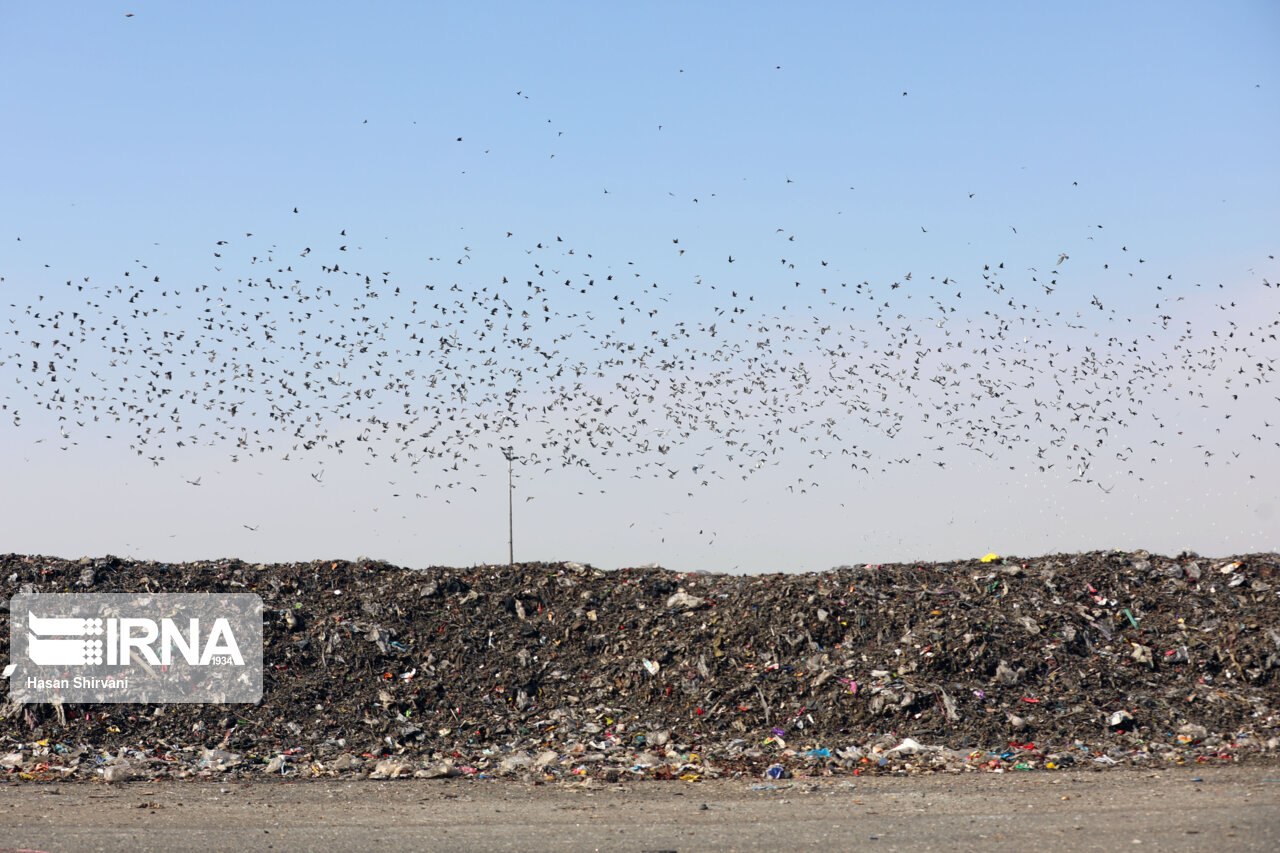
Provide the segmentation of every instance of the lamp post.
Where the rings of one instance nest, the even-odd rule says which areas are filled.
[[[513,546],[513,514],[512,499],[513,493],[512,470],[512,464],[515,458],[512,445],[500,448],[508,464],[508,565],[514,565]]]

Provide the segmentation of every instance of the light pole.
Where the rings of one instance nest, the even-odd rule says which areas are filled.
[[[512,445],[500,448],[508,464],[508,565],[514,565],[513,546],[513,517],[512,498],[513,494],[512,465],[515,458]]]

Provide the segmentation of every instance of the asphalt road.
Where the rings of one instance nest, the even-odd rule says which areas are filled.
[[[784,851],[804,849],[898,851],[1071,849],[1075,850],[1280,851],[1280,764],[1221,768],[1192,767],[1096,772],[1048,772],[790,780],[767,784],[753,780],[662,782],[583,787],[467,779],[374,781],[264,779],[251,782],[76,783],[59,785],[22,782],[0,787],[0,851],[245,851],[249,850],[496,851]]]

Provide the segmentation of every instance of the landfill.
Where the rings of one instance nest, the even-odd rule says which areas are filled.
[[[264,601],[263,696],[256,704],[75,705],[56,701],[0,706],[0,775],[10,780],[123,781],[168,778],[326,777],[441,778],[464,776],[591,784],[650,779],[693,781],[721,777],[771,780],[834,775],[1041,771],[1277,760],[1280,756],[1280,554],[1162,556],[1139,550],[1015,557],[994,554],[951,562],[845,566],[822,572],[734,575],[673,571],[655,566],[602,570],[573,561],[411,569],[368,558],[263,565],[227,559],[172,564],[105,557],[74,560],[15,554],[0,556],[0,575],[8,594],[77,592],[256,593]],[[9,660],[10,631],[0,627],[0,662]]]

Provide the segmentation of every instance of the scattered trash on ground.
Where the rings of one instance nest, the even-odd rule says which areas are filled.
[[[1023,558],[994,556],[937,564],[865,565],[816,573],[737,576],[636,568],[604,571],[573,562],[416,570],[367,559],[253,566],[233,559],[174,564],[103,558],[74,561],[12,554],[0,558],[7,595],[25,592],[255,592],[264,599],[264,697],[257,705],[14,705],[0,707],[0,776],[11,779],[130,779],[358,774],[378,778],[511,777],[539,782],[742,777],[771,781],[812,775],[1023,770],[1236,761],[1280,757],[1280,554],[1252,554],[1220,559],[1108,551]],[[8,660],[8,608],[0,632],[0,661]]]

